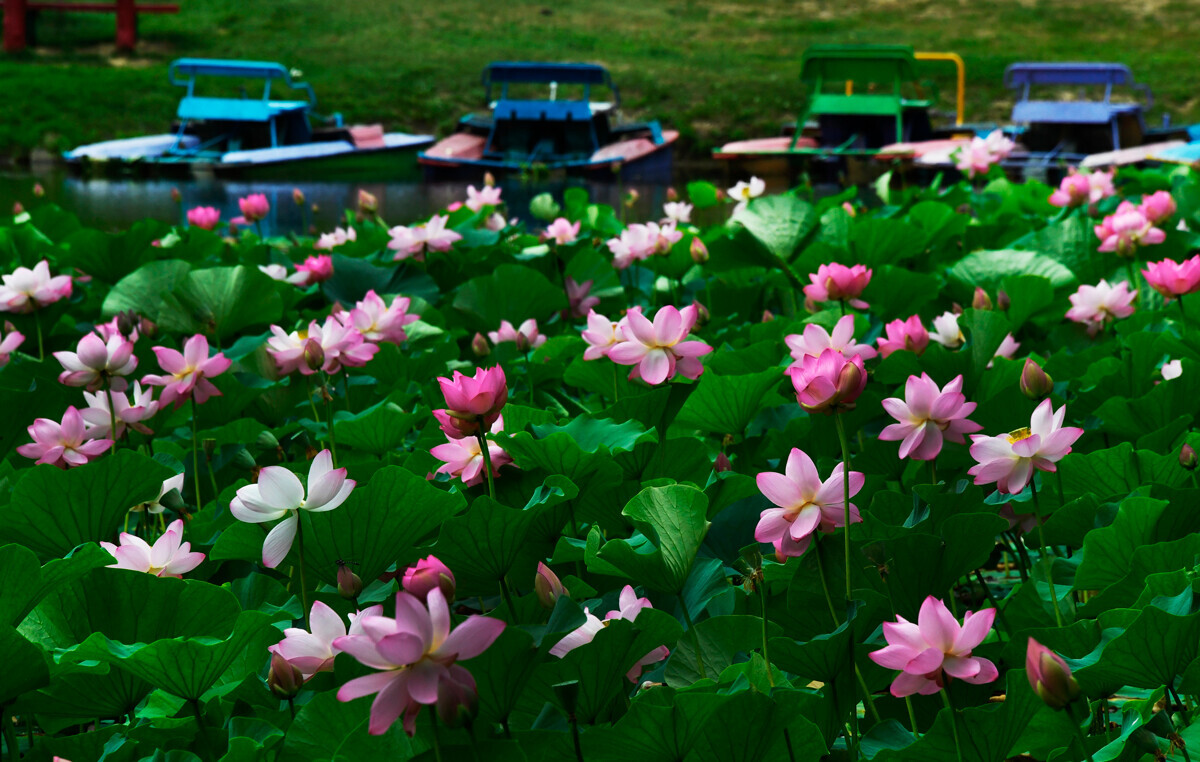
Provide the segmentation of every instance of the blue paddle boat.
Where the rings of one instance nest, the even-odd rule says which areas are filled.
[[[621,123],[614,118],[621,102],[608,70],[599,65],[572,63],[496,62],[485,68],[482,78],[490,111],[483,115],[469,115],[461,119],[457,131],[418,155],[428,180],[476,179],[486,172],[537,174],[544,172],[563,172],[599,180],[613,179],[618,171],[624,179],[669,181],[676,130],[663,130],[657,121]],[[520,97],[515,91],[526,86],[548,86],[550,97]],[[609,100],[592,100],[594,88],[608,92]],[[493,101],[493,89],[499,86],[498,97]]]
[[[279,63],[185,58],[174,61],[169,68],[169,83],[187,89],[176,111],[177,122],[170,133],[101,142],[75,148],[64,155],[69,167],[93,171],[210,172],[218,176],[252,178],[399,179],[416,174],[415,152],[433,143],[432,136],[385,132],[380,125],[346,126],[338,113],[324,118],[316,112],[316,98],[312,87]],[[197,80],[202,77],[231,79],[241,84],[248,80],[261,80],[261,96],[248,98],[244,86],[239,97],[217,97],[197,94]],[[283,99],[271,91],[275,83],[290,90],[291,99]]]

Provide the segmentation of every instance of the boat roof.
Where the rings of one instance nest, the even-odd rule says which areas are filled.
[[[1020,92],[1011,116],[1013,123],[1087,124],[1098,125],[1109,124],[1124,114],[1132,114],[1138,118],[1153,106],[1153,96],[1148,86],[1136,82],[1130,69],[1125,64],[1106,62],[1021,62],[1008,65],[1003,80],[1006,86]],[[1031,97],[1031,87],[1104,86],[1104,94],[1102,100],[1039,100]],[[1115,102],[1111,100],[1114,87],[1127,87],[1141,94],[1141,100],[1133,103]]]
[[[293,72],[281,64],[273,62],[191,58],[182,58],[171,62],[168,73],[171,84],[186,88],[186,92],[177,111],[177,116],[182,120],[209,119],[240,121],[265,122],[284,112],[301,109],[310,110],[316,106],[316,96],[310,84],[293,78]],[[260,79],[264,83],[261,98],[234,98],[201,96],[196,94],[198,77],[220,77],[242,79]],[[304,95],[302,100],[284,100],[272,97],[271,88],[274,81]]]
[[[494,84],[500,84],[499,101],[528,100],[532,102],[548,102],[541,99],[524,99],[508,98],[508,88],[509,84],[546,84],[553,85],[584,85],[582,98],[561,100],[579,100],[587,102],[591,101],[591,87],[596,86],[608,88],[612,93],[612,103],[614,107],[619,105],[620,98],[619,91],[612,81],[609,71],[601,65],[582,63],[543,62],[491,62],[482,72],[482,82],[486,89],[486,102],[493,103],[492,89]]]
[[[889,84],[916,81],[915,56],[912,46],[896,45],[812,45],[807,48],[802,56],[801,79],[808,85],[818,87],[824,82],[837,82],[850,81]]]

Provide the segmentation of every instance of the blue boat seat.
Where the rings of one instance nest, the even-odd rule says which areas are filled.
[[[1053,123],[1106,125],[1123,113],[1136,114],[1141,112],[1141,104],[1077,101],[1020,101],[1013,106],[1012,121],[1016,123]]]
[[[502,100],[497,102],[494,111],[494,118],[499,120],[574,121],[591,121],[592,115],[588,102],[564,100],[560,101],[538,100]]]
[[[302,101],[269,101],[233,98],[223,98],[187,96],[181,99],[177,112],[178,118],[185,120],[214,120],[256,122],[267,122],[281,114],[308,109],[309,103]]]

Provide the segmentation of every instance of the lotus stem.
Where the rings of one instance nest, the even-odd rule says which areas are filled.
[[[495,487],[490,455],[490,452],[483,427],[483,420],[480,416],[478,420],[476,434],[484,464],[489,493],[490,498],[495,499]]]
[[[298,562],[300,574],[300,591],[306,629],[311,631],[310,616],[310,608],[308,603],[303,542],[303,524],[299,512],[295,512],[295,516],[297,523],[297,548]]]
[[[786,747],[788,752],[789,762],[795,762],[795,756],[789,731],[785,728],[783,732]]]
[[[117,448],[118,439],[117,432],[118,432],[116,419],[115,406],[111,383],[106,390],[110,411],[110,420],[112,445],[110,449],[110,456],[115,455]]]
[[[432,736],[436,762],[442,762],[442,755],[440,749],[440,744],[438,734],[436,709],[434,705],[429,705],[429,712],[431,719]]]
[[[1086,742],[1086,736],[1078,723],[1072,717],[1070,722],[1075,732],[1077,739],[1089,762],[1095,762]]]
[[[39,312],[35,310],[33,313],[33,317],[35,322],[38,344],[38,361],[40,362],[44,361],[43,334]]]
[[[1184,703],[1172,685],[1173,679],[1172,681],[1167,683],[1165,686],[1169,695],[1173,700],[1174,703],[1180,707],[1180,714],[1184,727],[1188,727],[1190,723],[1186,715],[1187,706]]]
[[[839,441],[841,446],[843,463],[843,487],[845,526],[845,561],[846,565],[845,596],[848,606],[852,598],[851,559],[850,526],[851,522],[850,503],[850,472],[851,466],[849,445],[841,413],[839,412],[834,415]]]
[[[524,351],[525,361],[525,368],[528,382],[530,402],[531,407],[536,407],[535,396],[535,383],[531,369],[531,364],[529,350],[527,347]]]
[[[835,628],[840,625],[840,622],[833,603],[824,568],[820,538],[814,534],[813,539],[813,544],[819,575],[827,604]]]
[[[1144,289],[1138,288],[1139,281],[1133,258],[1129,258],[1126,262],[1129,280],[1129,287],[1138,289],[1138,304],[1139,308],[1144,307]]]
[[[575,755],[577,762],[584,762],[584,758],[581,745],[581,741],[578,726],[578,721],[573,711],[568,717],[571,728]]]
[[[694,624],[688,610],[686,602],[682,594],[680,594],[679,599],[684,618],[692,638],[696,653],[696,659],[698,671],[701,679],[706,679],[706,672],[702,656],[698,635],[695,630]]]
[[[958,762],[962,762],[963,758],[956,713],[945,687],[942,687],[940,691],[945,707],[949,711],[953,736],[955,744],[956,754]]]
[[[1002,626],[1011,639],[1012,631],[1004,612],[999,606],[996,600],[979,569],[975,569],[974,573],[988,600],[996,611]]]
[[[911,696],[906,696],[905,701],[910,721],[911,730],[914,738],[919,739],[920,735],[913,705],[911,700]]]
[[[1056,620],[1056,626],[1063,627],[1063,621],[1052,576],[1052,563],[1049,552],[1049,547],[1046,542],[1040,512],[1036,484],[1031,480],[1030,484],[1032,492],[1040,544],[1039,556],[1043,565],[1045,577],[1048,584]]]
[[[348,413],[352,413],[349,395],[349,377],[348,368],[344,366],[343,369],[343,387],[344,405],[345,409]]]
[[[200,485],[199,480],[198,454],[197,418],[198,416],[197,407],[194,395],[191,398],[192,416],[191,416],[193,468],[193,481],[196,502],[195,506],[197,513],[201,510],[203,506],[201,499]]]
[[[16,731],[11,718],[11,707],[8,705],[0,707],[0,726],[2,726],[4,740],[9,752],[9,758],[12,760],[19,760],[20,754]]]
[[[771,687],[775,685],[769,656],[768,645],[767,620],[767,600],[765,588],[766,588],[765,580],[756,582],[760,596],[762,628],[763,656],[767,669],[768,680]]]

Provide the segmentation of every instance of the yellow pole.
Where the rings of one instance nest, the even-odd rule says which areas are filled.
[[[962,58],[957,53],[941,52],[914,52],[915,60],[940,61],[951,62],[955,64],[957,72],[956,103],[956,126],[960,126],[964,123],[965,103],[965,64]]]

